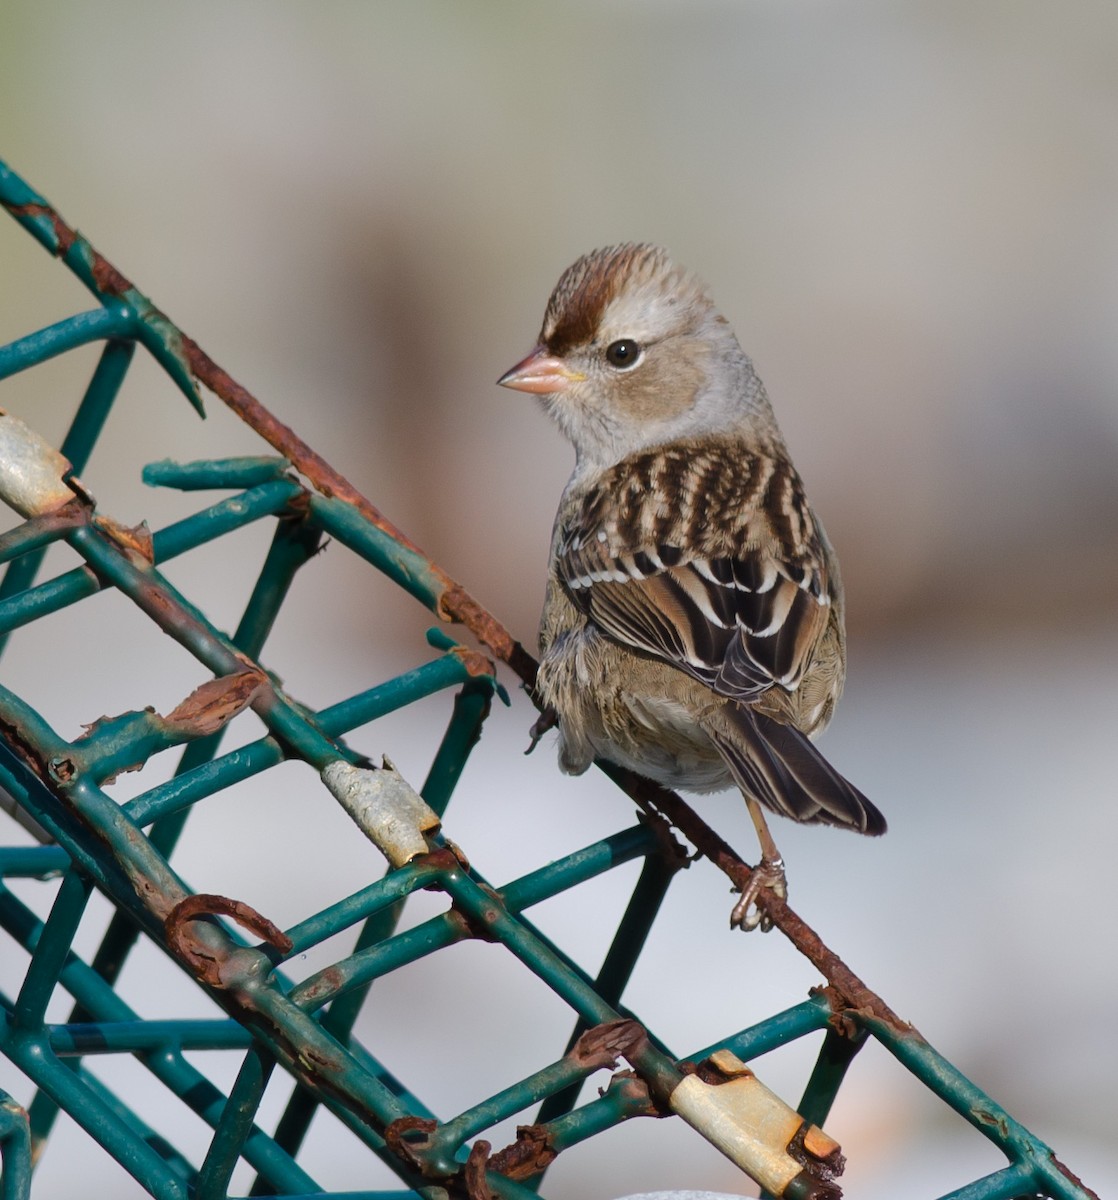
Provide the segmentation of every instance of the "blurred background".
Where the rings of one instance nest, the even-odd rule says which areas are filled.
[[[550,289],[566,264],[591,247],[630,238],[660,242],[705,278],[766,383],[798,465],[842,559],[849,612],[849,685],[823,749],[886,812],[892,829],[881,843],[783,824],[775,832],[789,867],[793,905],[874,989],[1103,1195],[1118,1182],[1114,922],[1117,913],[1115,743],[1118,588],[1118,10],[1108,0],[873,3],[788,0],[742,3],[243,3],[47,5],[7,0],[0,15],[0,154],[225,368],[326,457],[532,648],[553,510],[573,458],[534,403],[492,383],[532,346]],[[817,977],[778,937],[730,935],[724,877],[700,863],[678,881],[627,999],[682,1054],[800,1000]],[[376,992],[370,1040],[388,1024],[427,1101],[445,1116],[487,1092],[481,1052],[495,1033],[505,1044],[489,1090],[540,1064],[525,1006],[562,1042],[565,1018],[479,947],[462,947],[452,992],[435,963]],[[628,805],[602,777],[560,777],[550,741],[523,759],[532,709],[515,690],[511,710],[496,709],[448,818],[448,831],[495,881],[510,877],[630,820]],[[426,615],[332,550],[305,570],[266,658],[300,700],[319,704],[424,660]],[[848,1155],[847,1194],[861,1199],[942,1194],[1001,1161],[874,1046],[859,1058],[828,1126]],[[338,817],[309,842],[292,797],[250,793],[237,810],[184,843],[176,865],[197,889],[240,895],[282,923],[314,901],[271,868],[285,846],[356,888],[378,865]],[[97,659],[107,640],[55,619],[12,646],[0,673],[70,738],[98,715],[152,703],[165,713],[200,679],[162,670],[160,637],[143,629],[109,675]],[[211,398],[202,424],[149,363],[135,369],[86,478],[107,513],[157,526],[191,508],[137,485],[139,463],[258,451],[261,445]],[[739,1173],[677,1122],[636,1122],[560,1159],[545,1192],[558,1200],[688,1186],[752,1195]],[[0,224],[0,343],[87,306],[70,276],[10,221]],[[139,1189],[66,1121],[37,1175],[37,1196],[132,1197]],[[83,350],[3,385],[0,403],[58,439],[96,358]],[[231,626],[243,597],[226,592],[252,542],[169,573]],[[325,1120],[309,1150],[325,1184],[360,1187],[389,1177]],[[431,737],[412,713],[366,730],[357,744],[421,780]],[[596,963],[604,943],[598,915],[558,906],[538,921]],[[140,1008],[175,1012],[176,971],[151,955],[134,970]],[[750,861],[756,853],[742,805],[730,796],[701,800],[698,807]],[[798,1051],[757,1064],[759,1075],[794,1103],[807,1066]],[[2,1060],[0,1085],[26,1102],[27,1084]],[[610,915],[624,897],[606,881],[595,901]]]

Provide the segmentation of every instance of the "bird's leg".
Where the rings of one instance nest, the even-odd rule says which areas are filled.
[[[759,803],[751,797],[745,797],[748,810],[757,832],[762,855],[760,863],[752,869],[749,880],[731,914],[730,922],[731,928],[738,927],[747,932],[759,926],[764,933],[772,929],[772,921],[755,903],[762,890],[767,888],[782,900],[787,898],[786,876],[782,858],[770,833]]]

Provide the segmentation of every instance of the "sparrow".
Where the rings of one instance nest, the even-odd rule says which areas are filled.
[[[765,389],[704,284],[655,245],[629,243],[592,251],[567,268],[550,296],[537,346],[498,380],[499,385],[536,395],[574,447],[576,462],[555,519],[540,633],[539,699],[558,719],[560,768],[578,775],[599,757],[673,788],[699,792],[740,788],[759,837],[761,858],[731,915],[731,927],[770,927],[757,902],[763,887],[787,897],[785,866],[767,827],[763,809],[806,823],[833,825],[873,836],[886,832],[886,820],[873,804],[826,761],[810,740],[826,727],[842,690],[845,672],[844,603],[837,559],[793,465]]]

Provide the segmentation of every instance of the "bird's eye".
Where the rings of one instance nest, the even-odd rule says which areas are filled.
[[[636,342],[630,339],[622,339],[613,342],[606,348],[605,356],[608,363],[617,368],[627,368],[636,364],[641,355],[641,346]]]

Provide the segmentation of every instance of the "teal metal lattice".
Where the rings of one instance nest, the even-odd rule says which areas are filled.
[[[620,999],[671,879],[685,860],[671,826],[740,886],[749,869],[678,797],[611,769],[645,813],[637,824],[499,887],[491,887],[438,828],[498,685],[489,659],[433,629],[430,662],[314,712],[297,703],[267,672],[261,651],[294,575],[328,535],[446,620],[460,623],[529,685],[535,670],[531,658],[496,621],[295,435],[216,365],[9,169],[0,163],[0,200],[13,217],[92,291],[98,306],[0,348],[0,379],[90,342],[103,344],[100,360],[58,452],[13,417],[0,416],[0,494],[23,520],[0,537],[0,649],[15,630],[111,588],[123,595],[213,676],[165,717],[149,710],[103,719],[74,741],[62,738],[27,700],[0,685],[0,784],[42,844],[0,849],[0,926],[29,956],[17,996],[0,996],[0,1048],[40,1089],[28,1112],[0,1092],[1,1200],[30,1196],[32,1163],[63,1108],[156,1198],[224,1198],[239,1160],[256,1170],[252,1195],[325,1196],[298,1158],[317,1106],[327,1106],[407,1189],[350,1193],[370,1197],[532,1197],[553,1157],[629,1117],[676,1112],[779,1196],[836,1196],[837,1148],[819,1130],[852,1059],[873,1038],[1004,1153],[1007,1166],[954,1192],[949,1200],[997,1200],[1033,1194],[1076,1200],[1092,1196],[1041,1143],[950,1065],[864,985],[784,903],[769,900],[773,923],[822,973],[828,986],[784,1012],[679,1058]],[[575,1029],[563,1054],[452,1119],[440,1119],[351,1032],[373,982],[457,942],[480,938],[496,943],[526,966],[570,1008]],[[240,782],[292,760],[306,762],[390,863],[384,877],[282,931],[242,901],[191,892],[168,863],[189,814]],[[112,521],[78,483],[139,344],[148,351],[198,410],[201,381],[281,455],[148,466],[144,481],[169,489],[233,491],[153,534]],[[164,575],[163,564],[256,521],[274,523],[272,540],[236,633],[227,637]],[[534,904],[637,859],[642,870],[600,971],[588,972],[524,915]],[[378,768],[348,746],[345,735],[389,712],[449,688],[454,708],[418,794],[386,763]],[[139,938],[159,946],[227,1013],[223,1020],[147,1020],[126,1003],[114,985]],[[82,1064],[88,1055],[131,1055],[214,1130],[207,1153],[196,1163]],[[822,1048],[796,1114],[760,1088],[741,1062],[823,1030]],[[175,746],[183,749],[173,776],[120,803],[103,790],[117,774]],[[344,931],[352,937],[352,952],[297,983],[283,963]],[[71,947],[94,890],[109,898],[115,913],[89,962]],[[277,1063],[299,1084],[272,1133],[256,1124],[261,1097]],[[236,1081],[225,1094],[185,1055],[201,1049],[240,1055]],[[420,888],[448,896],[451,909],[403,932],[397,929],[402,906]],[[45,922],[16,896],[7,881],[62,877]],[[222,753],[224,730],[250,709],[264,725],[263,737]],[[54,542],[68,543],[82,565],[36,584],[45,553]],[[533,1122],[497,1154],[482,1136],[505,1118],[534,1110]],[[628,1064],[596,1099],[577,1104],[583,1078],[624,1058]],[[47,1021],[47,1004],[61,990],[73,1003],[69,1020]]]

